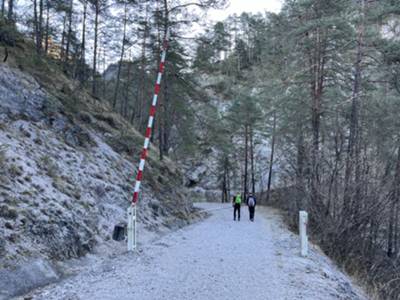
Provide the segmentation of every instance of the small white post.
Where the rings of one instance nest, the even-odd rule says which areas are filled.
[[[136,237],[137,233],[136,224],[136,205],[132,205],[128,208],[127,213],[128,217],[127,236],[127,243],[128,251],[131,252],[135,250],[136,248],[136,244],[137,240]]]
[[[308,213],[305,211],[300,211],[299,214],[299,230],[300,238],[301,250],[301,254],[304,258],[305,257],[308,255],[308,242],[307,229],[308,217]]]

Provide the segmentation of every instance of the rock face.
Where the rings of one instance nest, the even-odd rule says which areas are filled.
[[[45,92],[41,89],[39,84],[31,77],[21,72],[16,73],[16,71],[1,64],[0,92],[1,98],[0,114],[4,116],[4,114],[13,115],[19,115],[24,116],[32,120],[37,121],[43,118],[43,110],[46,97]]]
[[[189,189],[192,197],[199,201],[215,202],[222,200],[222,185],[223,171],[219,165],[223,155],[217,141],[210,141],[208,136],[209,132],[204,127],[204,120],[195,122],[193,129],[193,134],[200,143],[195,154],[185,158],[181,161],[182,167],[185,171],[186,180],[185,184]],[[234,99],[229,99],[216,87],[230,80],[223,75],[218,75],[200,74],[197,83],[201,88],[202,91],[208,95],[209,101],[205,102],[201,101],[194,101],[189,104],[196,113],[206,119],[211,116],[208,120],[208,124],[213,124],[216,119],[211,117],[216,114],[227,117],[231,108],[234,103]],[[264,129],[260,129],[254,128],[254,151],[255,173],[255,191],[259,193],[266,190],[268,180],[271,148],[271,137],[264,135],[272,133]],[[238,192],[242,192],[244,184],[244,149],[245,149],[243,132],[231,128],[231,145],[225,145],[234,149],[229,160],[231,167],[229,172],[230,190],[230,196]],[[277,187],[280,183],[279,173],[282,154],[277,148],[275,149],[272,182],[272,187]],[[248,172],[251,173],[250,158],[249,159]],[[249,174],[248,184],[251,189],[250,174]]]
[[[211,150],[206,153],[199,153],[198,157],[186,160],[182,163],[182,167],[185,171],[185,186],[190,190],[190,197],[198,202],[206,201],[209,202],[215,202],[221,200],[221,192],[219,184],[217,165],[218,158],[217,155],[219,154]]]
[[[70,112],[62,102],[40,86],[34,78],[16,69],[0,64],[0,284],[0,290],[4,291],[0,298],[7,297],[38,285],[47,283],[59,276],[53,269],[54,262],[79,257],[94,250],[95,245],[103,245],[112,249],[124,249],[125,244],[115,242],[111,238],[114,225],[125,221],[125,213],[131,196],[136,166],[143,138],[115,115],[104,110],[94,114],[84,110]],[[183,188],[183,177],[167,158],[162,164],[151,156],[146,171],[138,216],[142,239],[149,238],[179,222],[181,224],[189,220],[192,203],[187,197]],[[18,273],[25,282],[21,289],[11,284]]]

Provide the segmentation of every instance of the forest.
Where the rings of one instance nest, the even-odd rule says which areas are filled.
[[[222,9],[228,4],[223,0],[51,0],[1,0],[0,27],[0,43],[4,49],[0,57],[5,62],[9,54],[24,43],[31,45],[35,52],[27,58],[32,66],[39,68],[44,60],[57,65],[63,73],[76,83],[76,89],[86,89],[97,101],[107,105],[141,132],[145,131],[164,35],[168,29],[171,34],[152,141],[157,147],[160,161],[166,156],[183,165],[187,159],[215,153],[214,173],[220,193],[218,201],[229,202],[234,191],[253,192],[265,205],[273,205],[285,210],[290,224],[296,227],[298,210],[309,211],[312,239],[344,269],[367,285],[371,293],[383,299],[399,299],[400,290],[400,1],[393,0],[285,0],[280,13],[234,14],[222,21],[213,22],[205,18],[208,9]],[[267,143],[268,155],[259,154]]]

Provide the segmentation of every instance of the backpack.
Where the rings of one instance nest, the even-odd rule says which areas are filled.
[[[239,195],[235,197],[235,204],[241,204],[241,198]]]
[[[253,197],[249,197],[248,202],[248,206],[250,207],[254,207],[255,205],[255,199]]]

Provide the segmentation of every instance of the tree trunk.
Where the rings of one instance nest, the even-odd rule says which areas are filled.
[[[245,153],[244,172],[244,187],[243,191],[244,195],[244,199],[248,198],[247,197],[248,191],[248,126],[246,123],[245,128]]]
[[[268,178],[267,189],[266,202],[268,203],[270,199],[270,195],[273,171],[274,157],[275,148],[276,130],[276,112],[274,111],[273,119],[273,123],[272,138],[271,145],[270,160]]]
[[[121,48],[121,52],[120,59],[118,64],[117,79],[115,88],[114,93],[112,107],[115,110],[117,102],[118,95],[120,82],[121,69],[125,51],[126,34],[127,18],[127,4],[125,4],[124,18],[123,29],[123,36]],[[122,107],[121,109],[121,115],[122,113]]]
[[[391,200],[391,205],[389,214],[388,235],[388,246],[387,255],[390,257],[396,257],[398,249],[398,225],[399,227],[398,220],[400,197],[400,145],[398,148],[397,159],[393,184]]]
[[[39,50],[41,54],[43,47],[43,0],[39,0],[39,24],[38,28],[39,34]]]
[[[1,13],[1,17],[4,18],[5,10],[5,1],[7,0],[2,0]]]
[[[150,137],[150,141],[153,145],[154,142],[154,139],[156,130],[158,127],[158,118],[154,118],[152,129],[153,134]]]
[[[399,199],[398,197],[396,204],[396,208],[394,224],[395,224],[394,233],[394,256],[398,256],[399,252],[400,241],[399,240],[399,229],[400,223],[399,225],[400,219],[400,215],[399,217],[400,211],[400,206]]]
[[[33,0],[34,18],[34,29],[36,48],[36,53],[41,54],[42,50],[43,28],[42,30],[43,14],[43,0],[39,0],[39,14],[38,11],[38,5],[37,0]]]
[[[137,113],[137,117],[138,123],[139,125],[143,123],[143,110],[144,104],[145,98],[144,100],[145,90],[145,80],[146,72],[145,74],[146,66],[146,43],[148,32],[148,4],[146,7],[146,11],[144,27],[143,32],[142,49],[141,54],[140,73],[138,86],[137,93],[137,100],[136,100],[138,108],[136,112]],[[135,114],[135,110],[133,114],[132,113],[131,123],[133,123]]]
[[[165,155],[168,155],[169,147],[169,131],[168,127],[169,119],[167,118],[172,118],[172,114],[169,110],[169,93],[168,87],[169,89],[168,83],[168,79],[169,79],[167,70],[165,70],[164,79],[164,99],[163,97],[164,103],[162,113],[163,114],[162,118],[163,134],[163,145],[162,149]]]
[[[48,0],[46,2],[46,19],[45,36],[45,52],[46,56],[48,54],[49,40],[49,28],[50,12],[49,14],[50,9],[50,5]]]
[[[352,96],[352,102],[350,120],[350,131],[347,152],[344,187],[344,203],[343,205],[344,211],[349,212],[353,215],[355,207],[360,199],[356,199],[355,194],[358,189],[359,181],[360,156],[359,147],[360,140],[359,131],[359,101],[361,88],[362,74],[363,45],[364,27],[363,22],[358,28],[357,47],[356,61],[354,67],[355,71],[355,75]],[[362,13],[364,16],[364,0],[362,0]],[[356,169],[356,175],[354,179],[353,178],[354,169]]]
[[[142,124],[143,122],[143,110],[144,104],[145,98],[144,100],[145,88],[145,82],[146,70],[145,66],[146,62],[146,32],[144,32],[142,47],[141,63],[139,80],[137,94],[137,98],[136,102],[138,107],[136,112],[138,117],[137,120],[138,120],[138,124]],[[131,123],[133,123],[135,114],[134,112],[131,119]]]
[[[34,32],[35,36],[36,48],[37,53],[40,53],[40,49],[39,32],[38,18],[37,5],[37,0],[35,0],[33,1],[34,19]]]
[[[227,202],[227,189],[226,172],[226,168],[224,164],[224,168],[222,182],[222,187],[221,202],[223,203]]]
[[[311,122],[312,136],[311,159],[311,175],[310,186],[311,194],[310,192],[311,205],[319,211],[323,210],[322,206],[322,202],[320,194],[320,179],[319,175],[320,155],[320,138],[322,106],[322,97],[324,88],[325,74],[325,61],[326,41],[326,37],[322,28],[318,26],[315,30],[311,38],[314,46],[310,49],[309,60],[310,79],[311,109]],[[319,2],[317,2],[316,12],[319,17],[320,13]]]
[[[389,214],[388,235],[388,237],[387,242],[388,240],[387,253],[388,257],[393,257],[394,251],[394,229],[395,213],[396,207],[395,196],[393,195],[391,201],[392,199],[392,201]]]
[[[166,110],[168,98],[167,73],[165,69],[164,82],[164,96],[160,104],[159,125],[159,140],[160,160],[164,159],[163,158],[163,155],[165,151],[166,146],[167,147],[165,138],[166,122]],[[166,34],[168,27],[168,14],[169,16],[168,5],[167,0],[164,0],[164,20],[163,24],[164,28],[164,35]],[[161,46],[161,42],[160,45]]]
[[[93,58],[92,77],[92,93],[95,97],[97,92],[96,90],[97,64],[97,57],[98,37],[98,28],[100,9],[100,5],[99,0],[95,0],[95,20],[94,39],[94,45]]]
[[[163,105],[164,105],[162,97],[159,97],[159,113],[157,118],[158,124],[157,122],[158,127],[158,131],[159,147],[159,156],[160,160],[163,160],[162,143],[163,134],[162,133],[162,117]],[[158,54],[161,50],[161,43],[160,30],[159,26],[157,26],[158,38]],[[157,68],[160,62],[160,59],[158,59],[157,62]]]
[[[163,119],[162,121],[163,116],[162,114],[164,107],[164,102],[162,98],[161,97],[159,98],[160,104],[159,102],[160,111],[158,115],[158,130],[159,148],[159,158],[161,162],[163,159]]]
[[[102,88],[102,93],[104,100],[107,96],[106,92],[107,90],[107,82],[102,76],[101,79]],[[103,64],[103,70],[105,70],[107,65],[107,58],[106,53],[105,44],[103,41],[103,45],[104,45],[102,50],[103,50],[102,62]],[[101,54],[101,50],[99,51]],[[100,53],[99,56],[100,58]],[[101,47],[99,48],[101,49]]]
[[[65,53],[65,49],[64,44],[65,46],[66,31],[65,33],[67,18],[67,14],[65,14],[63,20],[63,26],[61,42],[61,60],[65,59],[64,58]]]
[[[226,177],[227,175],[227,202],[229,202],[231,198],[231,190],[230,177],[230,173],[229,160],[227,157],[227,162],[228,166],[227,171]]]
[[[81,85],[84,85],[85,81],[85,77],[86,63],[85,59],[86,37],[86,28],[87,8],[87,1],[83,1],[83,12],[82,31],[81,44],[79,65],[78,65],[77,71],[79,73],[74,76],[79,79]]]
[[[8,0],[8,12],[7,17],[8,21],[13,23],[14,21],[13,8],[14,4],[14,0]]]
[[[132,55],[132,53],[130,53],[129,57],[132,57],[132,63],[130,62],[128,63],[127,78],[124,89],[124,107],[123,114],[124,118],[128,119],[128,107],[129,93],[129,89],[131,81],[131,71],[133,63],[134,58]]]
[[[253,134],[254,136],[253,128],[254,127],[250,126],[250,154],[251,172],[251,181],[252,193],[254,196],[255,192],[255,176],[254,159],[254,144],[253,140],[254,140]]]
[[[299,124],[298,128],[299,130],[297,143],[296,148],[297,146],[296,169],[296,201],[297,206],[294,212],[297,216],[297,211],[302,210],[308,210],[308,199],[305,193],[305,182],[304,178],[305,176],[306,152],[304,142],[304,135],[302,126]]]
[[[66,47],[66,51],[64,61],[64,71],[67,71],[67,66],[69,59],[70,53],[70,47],[72,36],[72,23],[73,5],[73,0],[70,0],[68,11],[68,29]]]

